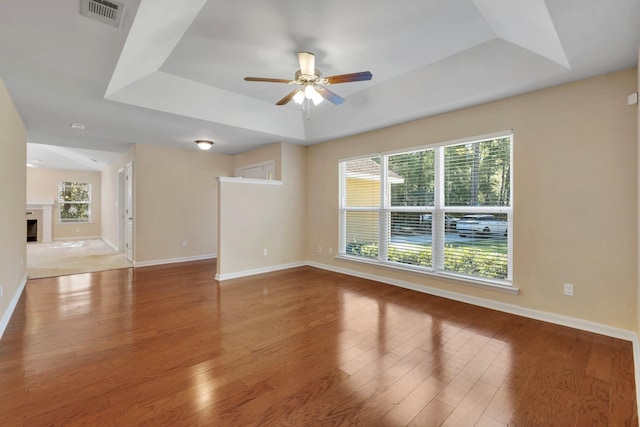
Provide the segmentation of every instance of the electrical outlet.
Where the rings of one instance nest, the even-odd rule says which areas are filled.
[[[184,248],[188,247],[187,246],[187,241],[184,241],[184,239],[181,243],[181,247]]]
[[[264,248],[263,251],[263,255],[266,256],[268,255],[268,251],[267,248]]]
[[[320,246],[317,247],[317,252],[320,253],[322,252],[322,247]]]
[[[331,256],[333,253],[333,249],[331,248],[329,248],[328,251]]]
[[[567,296],[573,296],[574,294],[574,286],[573,284],[565,283],[564,286],[564,295]]]

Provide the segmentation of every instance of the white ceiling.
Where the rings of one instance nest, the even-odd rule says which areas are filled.
[[[640,0],[432,0],[374,1],[245,0],[223,1],[189,0],[124,0],[126,7],[122,28],[118,29],[79,15],[80,0],[3,0],[0,4],[0,74],[28,128],[29,162],[39,160],[48,167],[100,169],[134,142],[195,150],[194,139],[214,139],[214,152],[232,154],[280,141],[307,145],[637,65],[640,36]],[[347,100],[339,107],[326,102],[311,108],[309,121],[298,105],[276,106],[276,102],[293,89],[285,84],[246,82],[244,76],[291,79],[298,68],[297,51],[316,53],[316,66],[325,76],[363,71],[372,71],[373,80],[334,85],[330,89]],[[86,124],[85,131],[70,128],[73,122]]]

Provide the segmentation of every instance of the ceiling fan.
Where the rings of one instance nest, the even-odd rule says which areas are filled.
[[[244,81],[267,82],[293,84],[300,86],[276,103],[276,105],[284,105],[293,100],[298,104],[302,104],[305,99],[313,101],[314,105],[318,105],[324,98],[336,105],[341,104],[346,100],[323,86],[325,85],[370,80],[372,76],[371,72],[366,71],[348,74],[337,75],[328,77],[322,77],[320,71],[315,68],[315,54],[307,52],[299,52],[298,57],[300,69],[296,71],[294,80],[254,77],[245,77]]]

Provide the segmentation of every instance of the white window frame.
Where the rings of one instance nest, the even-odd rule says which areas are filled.
[[[58,181],[58,195],[57,199],[58,203],[58,224],[83,224],[92,223],[92,186],[91,182],[83,181],[66,180],[64,181]],[[62,185],[73,184],[71,183],[79,184],[83,184],[87,185],[88,189],[88,201],[66,201],[61,198],[60,191],[60,186]],[[84,220],[79,221],[77,220],[63,220],[62,215],[62,206],[66,204],[88,204],[88,217],[86,221]]]
[[[513,158],[514,136],[511,130],[433,144],[342,159],[339,160],[339,253],[337,258],[367,264],[374,264],[393,269],[416,272],[485,287],[502,289],[510,293],[517,293],[518,289],[513,286],[513,183],[514,169]],[[445,206],[444,193],[444,151],[446,147],[503,138],[511,138],[510,149],[510,206]],[[444,213],[455,213],[478,214],[486,213],[507,215],[507,257],[508,267],[506,280],[468,275],[444,270],[445,228]],[[426,149],[435,149],[434,165],[435,169],[435,183],[434,206],[403,207],[391,206],[388,191],[388,156],[398,154],[408,153]],[[432,267],[415,266],[388,261],[388,239],[383,236],[389,236],[389,217],[391,212],[412,212],[429,213],[433,214],[432,227]],[[380,157],[381,172],[380,195],[380,207],[346,207],[346,161],[376,157]],[[378,240],[378,258],[372,259],[346,254],[346,213],[354,211],[370,211],[379,213]]]

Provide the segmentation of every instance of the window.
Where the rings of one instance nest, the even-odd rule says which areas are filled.
[[[60,182],[58,191],[59,213],[59,218],[61,223],[66,223],[89,222],[91,219],[91,184],[86,182]]]
[[[458,276],[510,285],[512,277],[512,134],[504,132],[496,135],[440,144],[408,151],[388,153],[362,158],[340,161],[340,256],[441,275]]]

